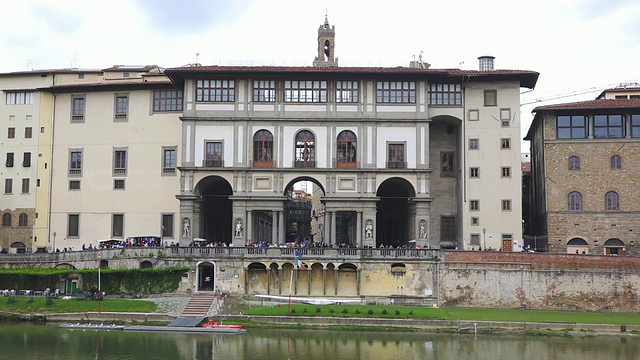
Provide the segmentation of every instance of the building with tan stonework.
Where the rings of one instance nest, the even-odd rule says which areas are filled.
[[[640,173],[640,99],[634,98],[629,99],[629,88],[604,91],[596,100],[543,106],[534,109],[535,116],[525,140],[531,141],[532,187],[532,223],[527,228],[532,230],[528,235],[545,238],[548,251],[557,252],[616,255],[638,254],[640,202],[640,189],[637,185]],[[625,98],[617,98],[621,93]],[[631,96],[639,94],[637,90]]]

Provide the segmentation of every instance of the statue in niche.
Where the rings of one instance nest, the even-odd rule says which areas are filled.
[[[372,239],[373,237],[373,225],[372,221],[368,220],[365,226],[365,239]]]
[[[419,227],[419,239],[425,239],[427,238],[427,234],[426,223],[424,220],[420,222]]]
[[[237,220],[235,227],[234,237],[242,237],[243,227],[242,222],[241,220]]]
[[[188,218],[184,218],[183,221],[183,237],[190,237],[190,219]]]

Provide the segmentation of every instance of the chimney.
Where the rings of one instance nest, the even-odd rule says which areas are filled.
[[[479,71],[493,71],[494,69],[494,61],[495,57],[490,55],[485,55],[478,58],[479,62]]]

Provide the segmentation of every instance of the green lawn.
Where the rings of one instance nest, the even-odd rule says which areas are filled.
[[[46,299],[42,297],[30,297],[14,296],[15,302],[11,304],[10,297],[0,297],[0,311],[16,313],[31,314],[62,313],[85,312],[98,311],[98,301],[69,299],[71,300],[53,299],[53,304],[49,305],[45,304]],[[154,312],[157,307],[154,302],[141,300],[113,299],[108,298],[100,302],[100,310],[107,312]],[[29,299],[34,299],[31,303]]]
[[[613,324],[636,325],[640,324],[640,313],[609,313],[525,310],[507,309],[463,308],[439,308],[408,306],[352,305],[326,305],[320,306],[301,304],[291,304],[291,316],[324,316],[347,317],[380,318],[411,318],[448,320],[512,322],[558,322],[592,324]],[[287,316],[288,312],[287,303],[280,306],[258,307],[243,311],[243,315]]]

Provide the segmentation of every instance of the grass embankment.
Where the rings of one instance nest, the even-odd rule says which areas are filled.
[[[40,297],[4,297],[0,298],[0,312],[5,312],[25,314],[71,313],[84,312],[93,312],[98,311],[98,301],[70,299],[69,300],[57,299],[53,299],[51,304],[47,305],[46,298]],[[110,298],[100,301],[100,310],[106,312],[137,312],[148,313],[156,311],[157,306],[154,302],[141,300],[113,299]]]
[[[321,316],[363,318],[420,319],[476,321],[558,323],[599,324],[630,325],[640,325],[640,313],[609,313],[531,310],[501,309],[469,308],[434,308],[411,306],[352,305],[328,305],[320,306],[300,304],[291,304],[290,316]],[[242,311],[244,315],[277,316],[288,316],[288,305],[258,307]]]

